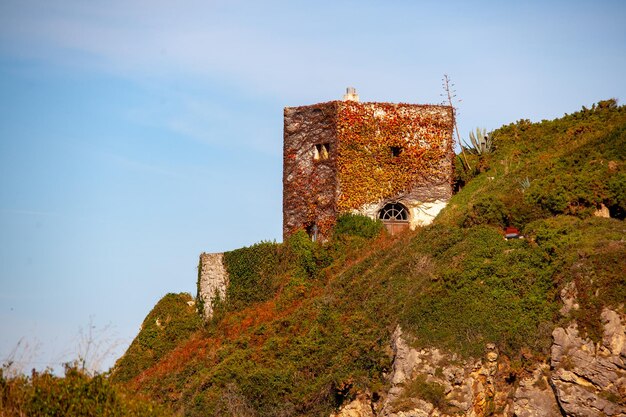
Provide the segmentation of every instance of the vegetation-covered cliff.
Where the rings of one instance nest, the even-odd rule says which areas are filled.
[[[342,216],[329,243],[315,243],[299,232],[282,244],[266,242],[224,254],[231,281],[224,297],[215,303],[211,322],[201,323],[188,295],[167,294],[147,317],[137,338],[111,372],[113,382],[156,402],[181,416],[414,416],[456,415],[479,416],[626,415],[626,224],[626,108],[608,100],[559,119],[537,123],[521,120],[492,132],[493,145],[490,151],[468,155],[468,165],[457,159],[457,193],[431,226],[394,237],[385,235],[380,224],[355,216]],[[516,227],[524,238],[505,240],[503,228]]]
[[[556,120],[537,123],[521,120],[492,132],[492,151],[469,155],[469,167],[457,160],[457,174],[460,190],[432,226],[396,237],[385,236],[377,225],[355,217],[342,218],[331,242],[315,244],[299,233],[283,244],[265,242],[224,255],[231,280],[225,299],[216,303],[213,321],[201,326],[195,317],[176,308],[159,315],[160,328],[144,327],[113,373],[113,379],[187,416],[327,416],[349,403],[342,415],[514,415],[526,415],[514,396],[532,375],[545,372],[535,380],[550,392],[556,390],[553,331],[577,332],[580,342],[602,347],[607,313],[618,323],[623,322],[626,290],[626,109],[609,100]],[[429,374],[414,364],[400,382],[393,380],[398,371],[398,334],[402,334],[407,351],[426,354],[436,348],[438,360]],[[481,380],[476,372],[490,363],[484,349],[497,352],[491,375],[492,387],[472,388],[463,401],[454,398],[453,384],[444,377],[456,366],[460,385]],[[624,410],[624,381],[602,387],[589,379],[583,389],[613,405],[604,410]],[[181,334],[168,333],[168,323],[175,323],[180,316],[196,329],[188,336],[189,326],[179,326]],[[518,228],[525,238],[505,240],[502,229],[508,226]],[[624,374],[624,358],[617,350],[617,377]],[[562,403],[554,410],[572,415]],[[359,411],[358,401],[368,407]]]

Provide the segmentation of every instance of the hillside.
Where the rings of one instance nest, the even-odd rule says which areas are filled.
[[[189,295],[167,295],[146,318],[141,331],[114,369],[111,379],[186,416],[328,416],[339,411],[339,416],[516,415],[624,415],[626,404],[626,336],[624,332],[626,278],[626,108],[608,100],[560,119],[533,123],[523,119],[492,132],[493,150],[482,155],[469,155],[469,170],[457,159],[457,193],[433,225],[395,237],[385,236],[380,224],[353,215],[341,218],[329,243],[317,244],[298,232],[283,244],[266,242],[227,253],[224,258],[232,279],[224,300],[216,302],[214,319],[203,325],[187,302]],[[505,241],[502,229],[507,226],[517,227],[525,238]],[[589,372],[583,362],[598,364]]]

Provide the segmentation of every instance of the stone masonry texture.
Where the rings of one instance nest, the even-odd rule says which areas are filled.
[[[229,279],[228,274],[223,263],[223,253],[203,253],[200,255],[198,283],[198,299],[202,301],[203,309],[201,313],[205,319],[211,319],[213,312],[213,302],[216,297],[225,300]]]

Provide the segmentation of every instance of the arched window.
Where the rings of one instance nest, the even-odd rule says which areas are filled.
[[[384,224],[388,232],[392,235],[399,233],[409,228],[409,219],[407,207],[399,203],[388,203],[379,211],[378,216]]]
[[[379,212],[379,219],[383,220],[392,221],[408,221],[408,212],[405,206],[399,203],[387,203]]]

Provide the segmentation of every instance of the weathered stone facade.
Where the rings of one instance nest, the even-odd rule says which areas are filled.
[[[213,313],[213,302],[218,296],[221,300],[225,300],[227,287],[229,282],[229,277],[223,262],[223,253],[202,253],[199,260],[198,287],[198,291],[197,298],[200,302],[202,309],[201,313],[205,320],[210,319]]]
[[[387,203],[398,203],[405,207],[408,213],[407,223],[413,228],[420,224],[428,224],[452,196],[451,183],[454,157],[452,131],[454,120],[454,109],[447,106],[380,103],[360,103],[352,99],[348,101],[337,101],[284,109],[283,234],[284,239],[301,228],[325,240],[339,213],[352,212],[376,218]]]
[[[283,179],[283,238],[300,229],[312,228],[314,225],[333,224],[337,210],[336,204],[338,192],[337,171],[337,128],[336,117],[339,101],[308,106],[284,109],[284,148]],[[315,156],[318,152],[316,145],[327,145],[327,157]]]

